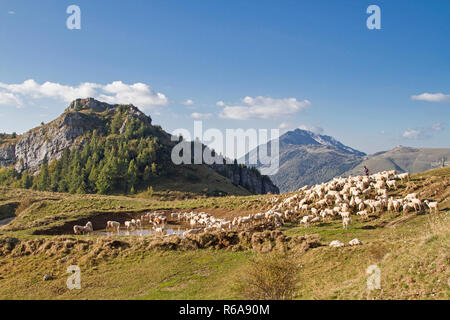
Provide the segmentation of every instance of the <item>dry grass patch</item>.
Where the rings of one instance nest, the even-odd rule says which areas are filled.
[[[282,252],[278,251],[274,251],[264,254],[260,254],[250,260],[249,266],[237,285],[237,289],[244,299],[255,300],[287,300],[295,298],[297,289],[298,277],[300,268],[295,258],[291,252],[286,251]]]

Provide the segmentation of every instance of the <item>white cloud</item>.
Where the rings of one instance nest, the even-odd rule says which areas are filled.
[[[241,100],[241,103],[236,105],[227,105],[222,101],[218,101],[216,105],[224,108],[221,112],[219,116],[223,118],[239,120],[256,119],[270,119],[282,116],[296,113],[305,108],[311,104],[308,100],[299,101],[295,98],[276,99],[259,96],[254,98],[247,96]]]
[[[402,137],[406,138],[407,139],[417,139],[422,136],[423,132],[421,130],[409,129],[408,129],[403,132]]]
[[[423,94],[411,96],[411,99],[415,100],[433,102],[450,102],[450,95],[445,94],[441,93],[423,93]]]
[[[144,108],[167,105],[168,103],[168,99],[164,94],[155,92],[151,87],[143,83],[136,83],[132,85],[125,84],[119,80],[102,87],[104,91],[111,95],[102,94],[97,97],[103,101],[113,103],[131,103],[138,107]]]
[[[403,138],[414,140],[412,139],[427,139],[432,137],[435,132],[439,132],[444,130],[444,127],[440,124],[442,123],[435,123],[434,125],[428,128],[424,128],[412,129],[410,128],[404,131],[402,135]]]
[[[301,125],[300,124],[299,129],[304,130],[310,131],[316,134],[322,134],[324,133],[324,129],[322,127],[311,125],[312,126],[306,125]]]
[[[11,93],[5,92],[1,92],[0,90],[0,105],[12,105],[17,107],[21,107],[23,104],[21,100],[18,97]]]
[[[279,129],[286,129],[290,127],[290,125],[288,123],[284,122],[283,122],[279,125]]]
[[[208,119],[212,117],[212,114],[210,113],[201,113],[195,112],[191,114],[191,117],[195,119]]]
[[[42,98],[52,98],[68,102],[80,98],[92,97],[108,103],[132,104],[143,109],[158,106],[168,105],[168,99],[164,94],[155,92],[151,87],[143,83],[126,84],[121,81],[116,81],[105,85],[85,82],[77,86],[70,86],[52,82],[47,82],[40,84],[31,79],[19,84],[12,84],[0,83],[0,96],[13,95],[15,98],[10,97],[9,104],[17,106],[21,105],[21,98],[37,99]]]
[[[191,99],[187,99],[187,100],[183,102],[183,104],[189,106],[189,105],[193,105],[194,103],[195,102]]]
[[[13,15],[17,13],[14,11],[8,11],[9,16],[10,15]]]
[[[434,124],[431,128],[431,130],[436,131],[442,131],[444,129],[442,125],[440,124],[442,123],[438,123]]]

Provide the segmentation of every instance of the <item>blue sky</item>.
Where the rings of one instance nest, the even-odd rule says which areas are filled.
[[[108,102],[130,99],[169,132],[177,128],[192,129],[194,118],[203,118],[205,128],[281,128],[285,130],[301,127],[331,135],[351,147],[370,153],[402,145],[421,147],[450,147],[449,119],[450,111],[450,1],[287,1],[201,1],[141,0],[121,1],[3,0],[0,4],[0,131],[20,133],[55,118],[64,111],[73,95],[93,92]],[[81,8],[81,30],[69,30],[66,26],[66,8],[73,3]],[[381,30],[370,30],[366,28],[367,8],[371,3],[381,7]],[[189,98],[193,104],[184,104]]]

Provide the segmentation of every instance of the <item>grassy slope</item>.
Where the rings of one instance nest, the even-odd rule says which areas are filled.
[[[363,246],[339,248],[320,247],[311,250],[296,258],[302,266],[297,298],[304,299],[449,299],[449,225],[448,216],[450,209],[450,167],[415,175],[413,180],[397,192],[423,191],[422,197],[439,199],[441,214],[437,215],[414,215],[405,220],[399,215],[385,213],[366,222],[355,219],[349,230],[343,230],[339,221],[307,228],[293,224],[282,227],[287,234],[320,234],[325,245],[332,240],[348,241],[356,237],[363,241]],[[244,271],[253,253],[206,250],[183,252],[179,251],[163,252],[142,250],[132,247],[119,252],[116,256],[73,250],[67,255],[38,255],[14,257],[0,257],[0,298],[91,299],[216,299],[239,298],[239,293],[234,290],[234,282]],[[197,206],[229,209],[256,210],[261,196],[196,199],[169,202],[152,199],[133,199],[122,197],[110,197],[92,196],[87,197],[39,193],[21,190],[2,189],[0,201],[32,195],[37,198],[46,198],[43,203],[49,203],[38,210],[40,201],[34,203],[38,207],[25,209],[14,222],[19,229],[25,228],[36,219],[44,219],[61,210],[66,219],[74,219],[73,208],[86,215],[93,210],[125,210],[147,208],[179,207],[192,208]],[[67,291],[65,268],[71,264],[79,264],[82,271],[82,290]],[[381,270],[381,289],[369,293],[366,289],[366,268],[372,264],[377,264]],[[38,238],[25,229],[16,231],[2,231],[7,235],[23,238]],[[41,281],[44,273],[52,273],[56,279],[52,281]]]
[[[169,190],[198,195],[199,194],[206,194],[216,192],[221,192],[224,194],[245,196],[251,194],[249,191],[241,186],[234,185],[231,181],[218,173],[207,165],[186,165],[181,167],[176,167],[177,172],[173,174],[169,178],[165,178],[155,182],[152,187],[156,191],[160,191]],[[183,175],[187,173],[196,177],[199,180],[191,181]]]

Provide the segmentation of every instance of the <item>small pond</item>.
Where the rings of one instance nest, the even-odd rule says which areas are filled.
[[[151,235],[158,234],[156,231],[149,226],[144,225],[142,228],[128,231],[124,228],[121,228],[118,233],[110,230],[95,230],[92,235],[99,236],[147,236]],[[174,225],[166,224],[165,228],[164,228],[166,235],[178,234],[178,235],[182,236],[184,231],[187,231],[186,227],[178,225]]]

